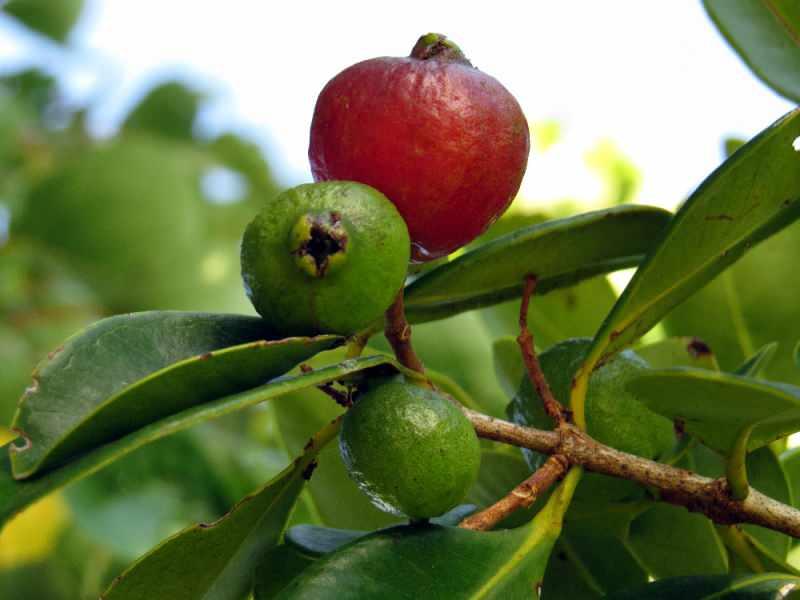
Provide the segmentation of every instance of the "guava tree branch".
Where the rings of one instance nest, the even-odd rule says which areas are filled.
[[[744,500],[733,500],[726,479],[713,479],[682,469],[625,453],[600,443],[570,424],[563,424],[556,433],[518,425],[464,408],[464,412],[480,437],[531,449],[549,455],[563,455],[573,465],[579,465],[590,471],[633,481],[658,489],[661,500],[705,515],[716,523],[727,525],[750,522],[800,539],[800,511],[752,489]]]
[[[541,493],[545,491],[558,480],[565,475],[569,468],[569,462],[561,455],[556,454],[549,457],[541,467],[504,497],[493,505],[464,519],[459,525],[462,528],[483,531],[491,529],[497,524],[517,510],[531,507]]]
[[[534,350],[534,339],[527,322],[528,309],[530,300],[536,289],[537,279],[534,275],[527,275],[525,280],[519,316],[520,335],[516,338],[520,348],[523,360],[530,379],[543,403],[544,410],[551,418],[557,426],[565,421],[564,408],[553,395]]]

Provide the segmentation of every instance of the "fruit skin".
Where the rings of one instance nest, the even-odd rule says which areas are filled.
[[[377,190],[356,182],[325,182],[297,186],[269,200],[245,230],[241,251],[242,275],[246,291],[257,311],[279,333],[286,335],[312,335],[320,333],[352,334],[380,318],[404,283],[409,259],[410,244],[405,224],[394,206]],[[313,240],[312,254],[303,252],[303,242]],[[340,242],[332,241],[328,234],[340,238]],[[323,260],[318,265],[315,256]]]
[[[434,33],[421,38],[410,57],[381,57],[358,63],[337,74],[320,93],[312,120],[309,155],[314,180],[346,179],[363,182],[381,190],[398,208],[407,223],[413,246],[413,260],[421,262],[445,255],[473,240],[501,215],[517,193],[526,167],[530,144],[528,124],[517,101],[497,80],[473,67],[453,44]]]
[[[470,422],[456,406],[438,392],[394,379],[369,389],[346,414],[340,436],[341,455],[350,475],[378,508],[396,515],[419,519],[434,517],[448,511],[460,502],[477,478],[481,453],[478,439]]]
[[[626,389],[627,382],[648,367],[647,363],[633,351],[628,350],[621,353],[596,370],[590,378],[586,399],[587,430],[590,435],[600,442],[616,449],[650,459],[657,459],[672,449],[675,442],[674,427],[670,420],[651,411]],[[593,341],[588,338],[573,338],[557,343],[540,354],[539,359],[542,369],[556,399],[568,407],[573,376],[581,364]],[[544,412],[540,398],[526,377],[508,408],[509,416],[514,422],[544,429],[552,429],[552,420]],[[581,485],[582,497],[591,496],[595,499],[618,500],[638,491],[638,486],[594,474],[587,474]],[[543,460],[540,454],[525,450],[524,455],[532,468],[536,469]]]

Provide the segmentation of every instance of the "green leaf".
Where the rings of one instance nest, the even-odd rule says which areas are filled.
[[[142,426],[195,405],[254,387],[288,371],[300,362],[337,343],[339,338],[332,336],[265,341],[268,333],[264,322],[257,318],[196,313],[149,312],[115,316],[98,322],[68,340],[36,369],[32,385],[23,398],[12,426],[26,437],[24,444],[12,447],[11,457],[15,478],[25,478],[63,463],[80,453],[122,436]]]
[[[595,275],[637,265],[668,222],[670,216],[668,212],[652,207],[628,205],[584,214],[564,219],[554,220],[521,229],[480,246],[439,267],[425,273],[406,288],[406,309],[410,322],[423,322],[442,318],[461,312],[494,304],[520,296],[525,276],[532,273],[538,277],[537,294],[569,286]]]
[[[768,365],[775,353],[778,346],[777,342],[773,342],[763,346],[733,372],[738,375],[756,377],[760,376],[762,372]]]
[[[136,129],[159,135],[181,140],[191,140],[194,122],[203,96],[180,82],[174,81],[168,81],[160,84],[147,91],[146,95],[141,99],[128,116],[122,126],[125,129]]]
[[[701,368],[711,370],[719,370],[715,356],[709,347],[701,340],[697,338],[683,337],[674,337],[636,348],[636,353],[644,359],[652,368],[660,369],[683,366]]]
[[[785,258],[800,254],[800,227],[795,226],[787,229],[767,240],[747,254],[738,262],[670,313],[663,322],[666,331],[673,335],[698,335],[710,345],[725,370],[732,371],[754,354],[759,347],[777,341],[779,346],[771,361],[765,366],[763,377],[800,385],[800,373],[792,361],[791,350],[800,335],[800,320],[796,319],[797,297],[800,291],[793,262]],[[708,319],[709,311],[713,311],[714,319]]]
[[[339,421],[332,421],[312,439],[305,453],[279,475],[255,493],[243,499],[225,516],[213,523],[196,525],[177,534],[140,559],[117,578],[103,596],[105,600],[130,600],[163,597],[175,600],[205,598],[239,600],[248,590],[251,584],[253,571],[265,551],[276,546],[306,480],[311,476],[309,468],[313,469],[318,451],[335,437],[339,429]]]
[[[149,443],[208,420],[221,417],[283,395],[309,387],[332,382],[374,368],[394,368],[395,362],[381,355],[351,360],[306,374],[293,377],[281,377],[255,389],[225,397],[183,411],[146,426],[112,443],[107,444],[84,455],[64,466],[37,477],[17,482],[12,476],[10,460],[6,451],[11,444],[0,447],[0,524],[34,501],[59,488],[96,472],[133,451]]]
[[[800,589],[800,578],[777,573],[769,573],[743,577],[735,577],[719,575],[668,578],[607,596],[606,600],[719,600],[725,599],[748,600],[774,600],[778,598],[793,598]]]
[[[27,27],[60,42],[63,42],[78,19],[83,9],[83,0],[60,0],[53,2],[42,0],[11,0],[4,5],[3,11],[18,20]]]
[[[281,591],[297,576],[309,566],[315,562],[316,558],[305,554],[293,546],[283,544],[268,551],[263,558],[256,570],[254,577],[254,600],[269,600],[278,596]]]
[[[734,2],[726,0],[704,0],[705,9],[727,41],[758,78],[779,94],[796,103],[800,103],[800,79],[797,74],[800,70],[800,8],[794,0],[738,0]]]
[[[648,574],[628,544],[627,539],[630,522],[642,508],[635,504],[606,504],[599,506],[592,506],[589,514],[578,514],[574,505],[568,514],[562,534],[557,543],[545,574],[542,592],[542,600],[581,599],[602,598],[608,593],[647,581]]]
[[[741,431],[748,427],[753,427],[747,446],[748,452],[757,449],[776,439],[800,430],[800,389],[786,384],[773,383],[731,374],[691,368],[675,368],[643,372],[629,382],[628,388],[650,409],[670,419],[683,421],[687,432],[696,436],[705,444],[725,455],[730,455]]]
[[[679,210],[655,247],[640,267],[598,332],[573,390],[576,424],[584,425],[583,400],[589,375],[596,364],[638,339],[677,305],[734,262],[752,246],[790,224],[800,216],[800,154],[791,145],[800,135],[800,109],[797,109],[767,128],[727,160],[699,186]]]
[[[727,552],[712,523],[705,516],[689,512],[684,508],[661,503],[653,506],[634,519],[631,524],[629,534],[629,545],[646,567],[652,576],[658,579],[677,576],[723,574],[728,573],[728,561]]]
[[[399,526],[371,534],[314,563],[293,580],[283,591],[281,598],[333,598],[340,599],[374,597],[387,598],[432,597],[455,598],[515,598],[530,597],[537,582],[541,580],[552,546],[558,537],[569,494],[563,494],[566,482],[551,496],[551,500],[529,525],[517,529],[489,532],[477,532],[463,529],[430,525]]]

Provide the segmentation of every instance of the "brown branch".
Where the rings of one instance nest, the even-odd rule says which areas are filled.
[[[565,412],[563,407],[554,397],[535,353],[533,336],[528,326],[527,317],[530,298],[535,291],[537,280],[534,275],[526,275],[519,316],[520,333],[517,339],[529,377],[543,403],[545,411],[553,420],[556,428],[565,422]]]
[[[317,385],[316,388],[330,397],[339,405],[345,408],[349,408],[353,403],[352,399],[349,393],[346,393],[336,389],[331,383],[326,383]],[[300,370],[304,373],[308,373],[314,370],[310,365],[304,363],[300,365]]]
[[[545,431],[522,426],[463,409],[480,437],[528,448],[550,455],[557,454],[563,455],[571,465],[580,465],[589,471],[629,480],[658,489],[661,500],[704,514],[714,522],[726,525],[741,523],[753,523],[800,539],[800,511],[752,489],[745,500],[733,500],[725,478],[712,479],[678,468],[619,451],[600,443],[570,424],[565,424],[559,432]]]
[[[387,310],[385,316],[385,336],[392,347],[396,357],[402,365],[412,370],[424,373],[424,366],[411,345],[411,328],[406,319],[404,308],[404,290],[401,289],[392,305]]]
[[[549,457],[541,467],[534,472],[531,476],[516,487],[507,495],[491,506],[464,519],[458,526],[462,528],[481,531],[486,531],[491,529],[518,509],[529,508],[541,493],[546,490],[565,474],[570,466],[567,459],[561,455],[556,454]]]

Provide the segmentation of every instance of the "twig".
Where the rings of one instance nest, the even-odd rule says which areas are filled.
[[[546,490],[565,474],[569,468],[569,464],[566,458],[558,454],[549,457],[541,467],[534,472],[531,476],[516,487],[507,495],[489,507],[464,519],[458,526],[462,528],[481,531],[486,531],[491,529],[518,509],[529,508],[541,493]]]
[[[385,336],[392,347],[396,357],[401,364],[410,369],[424,374],[424,365],[414,351],[410,341],[411,337],[411,328],[406,319],[404,308],[404,290],[401,289],[392,305],[387,310],[385,316]]]
[[[632,481],[658,489],[661,500],[704,514],[714,522],[725,525],[750,522],[800,539],[800,511],[752,489],[744,500],[733,500],[726,479],[712,479],[681,469],[620,451],[600,443],[570,424],[564,424],[559,432],[545,431],[518,425],[477,413],[468,409],[462,409],[473,425],[479,437],[528,448],[547,454],[561,454],[573,465],[582,465],[586,470]]]
[[[332,383],[324,383],[316,386],[316,388],[330,397],[339,405],[345,408],[349,408],[353,403],[352,399],[349,393],[345,393],[333,387]],[[308,373],[314,370],[310,365],[304,363],[300,365],[300,370],[304,373]]]
[[[563,407],[554,397],[535,353],[533,336],[527,324],[527,317],[530,298],[535,291],[537,280],[534,275],[526,275],[519,316],[520,333],[517,339],[528,374],[538,394],[542,400],[546,413],[552,418],[556,427],[560,426],[565,420],[565,412]]]

